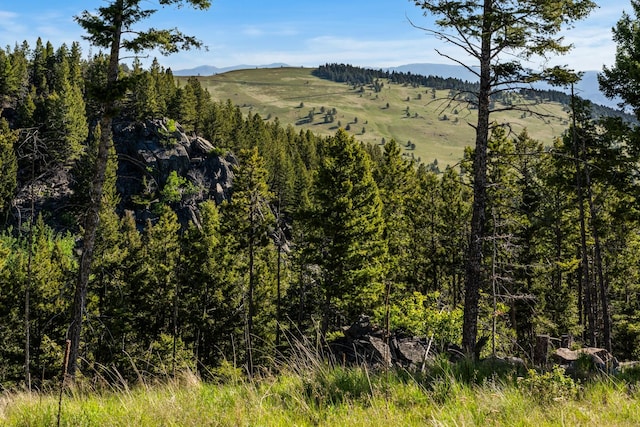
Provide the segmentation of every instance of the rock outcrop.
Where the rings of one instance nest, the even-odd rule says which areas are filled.
[[[358,365],[365,364],[371,367],[387,368],[392,367],[398,367],[412,371],[424,370],[437,354],[444,354],[451,362],[456,362],[465,358],[465,354],[461,348],[453,344],[440,348],[428,339],[408,335],[400,331],[392,331],[387,339],[386,331],[373,325],[368,317],[362,315],[359,320],[350,326],[343,329],[344,336],[330,343],[330,351],[336,363]],[[517,357],[492,358],[482,359],[481,363],[486,363],[492,366],[524,373],[527,367],[525,361]]]
[[[205,200],[214,200],[218,204],[230,199],[233,180],[233,168],[238,162],[232,154],[221,156],[212,143],[201,137],[187,134],[178,122],[164,118],[140,122],[122,121],[114,123],[114,145],[118,156],[117,189],[120,200],[119,211],[133,211],[141,225],[148,219],[158,217],[153,211],[153,204],[160,201],[160,194],[172,172],[187,180],[189,187],[188,194],[172,206],[183,224],[193,221],[198,224],[198,204]],[[32,215],[31,208],[32,198],[36,216],[41,211],[69,212],[69,215],[57,215],[61,218],[69,218],[77,214],[82,208],[79,203],[87,203],[88,195],[74,195],[72,187],[75,180],[73,164],[60,164],[37,170],[34,182],[26,169],[18,175],[19,186],[12,207],[13,221],[19,228]],[[74,226],[69,220],[58,221],[52,220],[49,224],[57,230],[65,231]]]
[[[389,367],[396,366],[408,369],[421,369],[432,349],[428,341],[422,338],[405,335],[399,332],[392,332],[387,340],[385,331],[372,325],[368,317],[362,316],[359,320],[349,327],[343,330],[345,336],[330,343],[331,352],[335,358],[337,363],[350,364],[365,364],[376,367]]]
[[[237,162],[233,155],[219,156],[210,142],[201,137],[187,135],[179,124],[166,118],[136,122],[118,123],[114,128],[114,141],[119,160],[118,180],[117,187],[125,208],[137,211],[145,209],[135,205],[134,200],[139,195],[162,190],[170,174],[175,171],[177,175],[187,179],[194,190],[187,199],[183,200],[178,210],[182,221],[193,220],[198,216],[194,213],[199,202],[209,199],[215,200],[218,204],[229,199],[233,180],[233,167]]]

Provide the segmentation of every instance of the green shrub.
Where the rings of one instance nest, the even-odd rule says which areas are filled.
[[[159,128],[158,129],[159,134],[161,138],[160,139],[160,143],[163,147],[167,148],[175,146],[178,142],[178,138],[174,135],[178,131],[176,122],[172,119],[168,119],[166,123],[166,130]]]
[[[213,147],[207,154],[211,157],[223,157],[228,150],[224,148],[220,147]]]
[[[391,331],[400,329],[418,336],[432,336],[435,343],[442,346],[448,343],[458,343],[462,333],[462,310],[458,308],[452,310],[440,305],[440,292],[425,294],[414,292],[412,294],[404,297],[391,304],[389,312],[389,320]],[[384,324],[385,314],[384,306],[375,313],[375,319],[377,323]]]
[[[178,203],[186,196],[192,195],[197,193],[197,188],[186,178],[178,175],[176,171],[171,171],[168,177],[164,187],[161,192],[162,200],[166,203]]]
[[[554,366],[553,370],[542,373],[539,373],[533,369],[529,369],[527,377],[519,381],[519,386],[522,391],[541,403],[550,403],[555,401],[568,400],[577,398],[580,390],[580,385],[575,382],[572,378],[566,375],[564,369],[558,366]]]
[[[145,373],[152,377],[163,378],[176,372],[195,371],[195,363],[192,351],[186,347],[184,343],[180,338],[176,338],[175,343],[175,354],[174,351],[174,338],[167,334],[161,334],[159,338],[153,342],[141,361],[138,362],[138,367],[142,367]]]
[[[177,128],[176,121],[172,119],[168,119],[166,125],[167,130],[172,133],[177,131]]]

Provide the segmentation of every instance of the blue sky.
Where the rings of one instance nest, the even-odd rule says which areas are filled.
[[[451,63],[434,52],[434,48],[448,49],[433,37],[411,26],[409,19],[422,27],[432,27],[432,22],[409,0],[271,0],[213,0],[211,8],[206,11],[197,11],[187,7],[162,9],[143,25],[161,28],[175,27],[202,40],[208,47],[208,51],[183,52],[169,57],[159,57],[161,64],[174,70],[206,65],[221,67],[243,64],[262,65],[273,63],[285,63],[296,66],[315,66],[329,62],[340,62],[375,68],[413,63]],[[12,45],[25,39],[32,45],[39,36],[57,46],[80,39],[83,30],[73,21],[73,16],[85,9],[92,10],[105,4],[105,0],[0,0],[0,46]],[[611,30],[624,11],[631,12],[630,0],[596,0],[600,7],[587,19],[578,23],[564,38],[575,45],[574,50],[568,55],[553,59],[551,63],[566,65],[580,71],[597,70],[613,63],[615,45],[612,40]],[[157,8],[156,0],[143,0],[143,7]],[[83,52],[88,55],[90,48],[83,43]]]

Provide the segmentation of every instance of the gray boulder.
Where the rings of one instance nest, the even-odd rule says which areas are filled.
[[[579,364],[579,360],[584,360],[590,363],[596,369],[602,372],[610,373],[614,373],[618,371],[620,365],[617,359],[609,352],[605,349],[592,347],[587,347],[574,350],[566,348],[559,348],[555,350],[552,356],[555,362],[561,365],[566,366],[569,371],[576,371],[580,369]]]

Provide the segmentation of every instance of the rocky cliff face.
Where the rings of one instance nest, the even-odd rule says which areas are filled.
[[[117,190],[121,199],[119,210],[133,210],[141,223],[154,216],[153,206],[160,201],[160,195],[171,173],[175,171],[178,176],[186,179],[190,190],[180,201],[173,204],[182,223],[197,221],[197,206],[202,201],[212,199],[219,204],[230,197],[233,178],[233,166],[237,163],[232,154],[222,156],[210,142],[200,137],[187,135],[178,123],[165,118],[136,122],[119,122],[114,125],[114,143],[118,156]],[[59,219],[61,212],[77,212],[71,184],[74,179],[71,165],[60,165],[38,172],[35,183],[31,183],[31,174],[26,171],[19,173],[21,184],[13,204],[13,220],[18,226],[31,215],[31,198],[34,198],[35,212],[56,212],[56,215],[44,215],[55,229],[69,229],[70,223]]]
[[[118,123],[114,129],[114,140],[118,158],[118,172],[117,189],[122,198],[122,208],[135,210],[139,219],[143,219],[148,216],[146,212],[154,200],[150,200],[146,206],[138,200],[142,197],[156,195],[164,188],[171,173],[175,171],[178,176],[188,179],[190,190],[177,205],[178,213],[182,221],[196,220],[197,204],[205,200],[212,199],[219,204],[230,197],[233,178],[233,167],[237,160],[231,155],[221,156],[210,142],[200,137],[187,135],[178,123],[165,118],[140,122]]]

